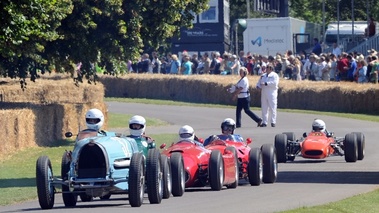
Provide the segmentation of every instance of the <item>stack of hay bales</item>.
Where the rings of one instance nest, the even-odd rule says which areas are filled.
[[[72,79],[63,79],[59,80],[47,79],[39,79],[35,82],[28,82],[26,90],[22,90],[18,81],[6,79],[2,79],[0,90],[0,120],[1,124],[0,133],[3,139],[0,145],[0,160],[4,156],[17,150],[33,146],[48,146],[53,145],[56,141],[64,138],[64,133],[68,131],[75,133],[85,128],[85,114],[88,109],[93,108],[97,108],[103,111],[106,117],[107,108],[103,100],[104,94],[104,89],[103,85],[99,83],[95,85],[84,83],[76,86]],[[106,122],[104,127],[106,128]]]
[[[235,105],[236,101],[232,99],[232,95],[225,91],[230,86],[237,83],[240,77],[236,75],[223,76],[217,75],[194,75],[190,76],[176,75],[148,74],[129,74],[121,77],[103,76],[99,79],[105,87],[105,97],[119,97],[138,98],[159,99],[199,103],[203,103],[229,105]],[[279,84],[278,99],[278,108],[311,110],[350,113],[379,113],[379,88],[377,84],[358,84],[354,82],[332,82],[298,81],[287,80],[281,79]],[[261,107],[261,94],[260,90],[255,88],[256,84],[259,80],[259,76],[248,76],[250,84],[251,106]]]

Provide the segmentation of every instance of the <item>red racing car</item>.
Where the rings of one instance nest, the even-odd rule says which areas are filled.
[[[182,139],[161,152],[162,154],[167,156],[170,158],[172,179],[172,194],[175,196],[179,196],[183,195],[185,188],[192,187],[201,187],[209,185],[214,190],[219,191],[224,185],[228,188],[236,188],[238,184],[238,171],[237,156],[235,155],[236,151],[234,147],[227,147],[223,145],[214,144],[206,149],[201,143],[188,139],[184,140]],[[165,149],[165,143],[160,147]]]
[[[229,147],[234,147],[237,153],[238,161],[239,175],[238,173],[239,179],[243,179],[248,180],[251,185],[260,185],[261,182],[266,183],[274,183],[277,178],[277,171],[278,171],[276,155],[275,147],[270,144],[264,144],[259,148],[252,148],[248,145],[252,143],[252,138],[247,138],[246,143],[240,135],[236,134],[232,134],[227,136],[223,135],[214,135],[205,141],[206,148],[211,149],[216,144],[220,146]],[[220,137],[224,139],[223,141]]]
[[[332,132],[327,133],[321,132],[310,132],[308,135],[304,133],[303,137],[297,140],[293,132],[283,132],[285,133],[275,135],[275,147],[277,151],[277,158],[279,163],[283,162],[292,161],[299,155],[304,158],[313,159],[323,159],[332,155],[344,156],[346,162],[355,162],[364,158],[365,140],[364,134],[360,132],[355,132],[347,134],[343,137],[334,137]]]

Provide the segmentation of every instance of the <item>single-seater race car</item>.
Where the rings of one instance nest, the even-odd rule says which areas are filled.
[[[327,157],[336,155],[339,156],[344,156],[346,162],[355,162],[364,158],[365,150],[365,137],[363,133],[359,132],[355,132],[346,134],[345,137],[335,137],[332,132],[323,133],[325,132],[311,132],[308,134],[304,133],[303,137],[297,140],[294,132],[283,132],[285,133],[275,135],[275,147],[277,151],[277,158],[279,163],[283,163],[294,160],[296,156],[300,156],[304,158],[313,159],[323,159]]]
[[[147,156],[143,156],[143,152],[133,138],[123,137],[118,137],[113,134],[103,135],[99,136],[97,131],[87,129],[80,132],[77,137],[73,151],[65,151],[62,157],[61,168],[61,178],[54,176],[50,159],[46,156],[39,157],[36,164],[36,177],[37,191],[39,203],[42,209],[50,209],[54,207],[55,191],[55,187],[62,187],[62,192],[63,202],[66,207],[74,207],[77,203],[77,198],[79,195],[82,201],[90,201],[95,197],[99,197],[102,199],[109,199],[111,194],[128,194],[129,203],[133,207],[138,207],[142,205],[146,187],[150,203],[160,203],[163,196],[163,187],[165,179],[163,170],[168,170],[169,165],[166,158],[161,157],[159,150],[155,149],[149,149]],[[72,137],[72,133],[68,132],[65,137]],[[166,159],[165,163],[162,159]]]
[[[220,137],[225,137],[225,135],[219,136],[213,135],[208,138],[204,144],[206,148],[210,149],[212,147],[216,144],[220,146],[229,147],[233,147],[235,148],[238,160],[239,175],[239,179],[243,179],[248,180],[251,185],[257,186],[262,183],[272,183],[276,182],[278,169],[276,155],[275,147],[271,144],[264,144],[259,148],[252,148],[249,146],[252,142],[252,138],[247,138],[245,142],[240,135],[228,135],[226,140],[221,140]]]
[[[235,155],[236,151],[234,147],[226,147],[222,144],[221,146],[216,144],[207,149],[199,142],[189,139],[182,139],[167,148],[165,144],[160,145],[162,150],[163,148],[162,154],[169,157],[171,166],[172,182],[172,194],[175,196],[182,196],[186,188],[191,187],[201,187],[210,185],[211,189],[217,191],[221,190],[223,186],[230,188],[236,188],[238,184],[238,171],[237,156]]]

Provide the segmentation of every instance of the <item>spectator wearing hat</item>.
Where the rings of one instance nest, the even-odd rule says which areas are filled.
[[[368,50],[368,53],[372,56],[376,55],[375,56],[377,55],[377,51],[374,49],[370,49],[372,50]]]
[[[364,59],[362,60],[358,60],[358,65],[359,63],[357,70],[352,74],[357,78],[357,82],[360,83],[364,83],[368,82],[367,75],[367,63]]]

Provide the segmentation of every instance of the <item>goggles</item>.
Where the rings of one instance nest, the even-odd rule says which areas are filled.
[[[137,124],[133,123],[135,124],[131,124],[130,123],[129,128],[133,130],[138,130],[143,128],[144,126],[140,124]]]
[[[189,138],[193,136],[193,134],[189,133],[181,133],[180,136],[180,138]]]
[[[228,131],[233,132],[234,128],[233,126],[222,126],[222,130],[224,131]]]
[[[96,124],[100,122],[100,119],[98,118],[86,118],[86,123],[91,124]]]

